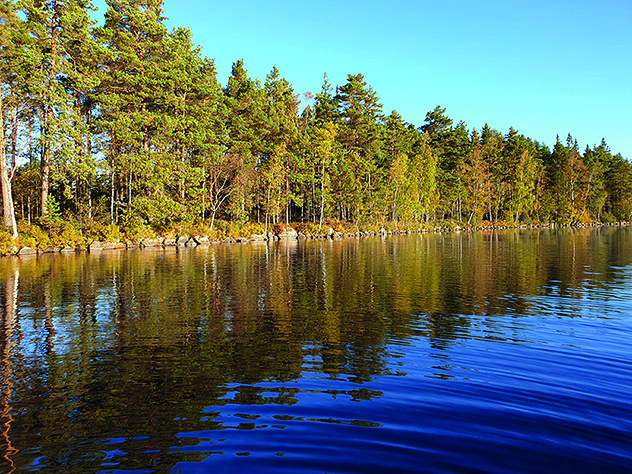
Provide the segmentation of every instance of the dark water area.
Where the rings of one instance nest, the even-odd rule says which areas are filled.
[[[0,472],[81,473],[375,473],[398,472],[451,473],[632,473],[632,231],[629,227],[570,230],[513,231],[260,244],[44,256],[0,259]]]

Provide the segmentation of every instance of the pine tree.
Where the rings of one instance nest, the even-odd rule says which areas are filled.
[[[434,110],[427,112],[425,119],[425,123],[419,128],[423,133],[427,134],[431,145],[433,148],[437,148],[436,142],[441,139],[442,135],[450,131],[450,130],[454,121],[445,114],[446,109],[438,105]]]
[[[438,205],[437,184],[439,173],[439,163],[438,158],[434,153],[431,146],[428,134],[419,135],[418,142],[415,144],[414,151],[410,164],[412,189],[411,187],[411,192],[417,198],[416,213],[415,217],[421,221],[425,220],[426,223],[430,221],[430,216],[436,214]]]
[[[621,156],[621,154],[613,155],[603,141],[604,148],[602,151],[608,150],[603,156],[605,159],[604,182],[607,195],[605,206],[605,210],[609,215],[607,218],[620,221],[630,221],[632,218],[632,164]]]
[[[485,212],[490,192],[490,177],[489,164],[485,158],[483,145],[480,141],[478,133],[474,131],[471,138],[472,146],[472,152],[459,165],[458,170],[464,190],[464,210],[467,217],[467,224],[476,224],[481,221]]]
[[[228,135],[226,155],[234,171],[233,181],[231,187],[235,187],[229,199],[230,206],[229,211],[231,217],[237,221],[244,221],[248,219],[250,210],[255,200],[253,194],[256,175],[256,168],[264,154],[263,133],[265,129],[264,94],[259,82],[250,78],[245,68],[243,60],[238,60],[233,65],[230,77],[224,91],[225,102],[228,112],[228,118],[227,123]]]
[[[16,45],[11,33],[17,30],[19,24],[19,20],[16,11],[14,3],[2,1],[0,4],[0,38],[0,186],[2,194],[3,212],[3,222],[4,226],[9,228],[14,240],[18,236],[16,223],[12,189],[9,177],[6,152],[4,111],[3,100],[6,84],[10,82],[9,77],[14,66],[15,52]]]
[[[553,218],[556,222],[572,224],[581,220],[586,212],[586,204],[588,184],[588,171],[578,150],[577,141],[569,134],[565,145],[561,143],[558,137],[554,148],[546,165],[548,178],[547,191],[553,204]]]
[[[23,83],[22,88],[28,92],[39,113],[40,131],[39,141],[40,149],[40,166],[41,188],[40,215],[45,218],[47,212],[52,162],[56,154],[65,152],[64,142],[72,132],[71,127],[65,127],[69,112],[67,108],[68,98],[60,80],[68,69],[67,58],[63,53],[62,44],[62,18],[66,3],[62,0],[41,1],[35,0],[24,0],[23,11],[26,17],[25,25],[28,32],[22,50],[22,60],[26,70],[22,74]]]
[[[207,183],[210,168],[216,163],[223,152],[222,142],[225,138],[225,114],[221,89],[217,82],[214,62],[200,56],[200,48],[193,44],[190,30],[178,27],[163,40],[163,59],[156,73],[162,87],[159,107],[155,111],[155,121],[157,128],[152,140],[154,152],[154,173],[160,178],[154,184],[153,195],[149,201],[146,194],[140,197],[147,205],[172,209],[173,214],[160,216],[161,221],[192,221],[206,213]]]
[[[441,198],[441,207],[440,211],[443,216],[449,215],[451,219],[462,220],[462,209],[465,190],[458,171],[464,161],[469,155],[471,151],[471,144],[469,138],[469,133],[464,122],[459,122],[455,127],[451,126],[452,120],[445,115],[445,110],[438,107],[433,111],[429,112],[426,117],[426,124],[420,128],[428,135],[430,145],[439,162],[439,171],[437,184]]]
[[[537,181],[541,164],[536,157],[536,148],[530,140],[519,134],[517,130],[510,128],[505,140],[501,156],[503,165],[506,171],[503,175],[509,195],[508,211],[512,221],[518,223],[523,213],[529,214],[536,208],[537,192]]]
[[[68,116],[66,123],[72,130],[72,147],[67,142],[65,147],[73,152],[61,154],[54,170],[55,182],[64,184],[64,194],[79,217],[93,218],[92,189],[97,178],[97,161],[94,154],[96,150],[92,122],[95,107],[96,91],[100,81],[99,70],[104,51],[93,37],[95,21],[91,19],[90,12],[94,10],[91,0],[67,0],[60,19],[61,30],[60,41],[66,65],[63,75],[59,79],[66,93]]]
[[[199,214],[204,221],[209,208],[212,213],[211,227],[214,221],[214,217],[233,190],[230,186],[231,165],[226,166],[225,155],[227,135],[226,122],[227,112],[221,87],[217,80],[214,61],[200,56],[199,48],[193,46],[189,30],[179,29],[170,35],[175,44],[171,49],[172,60],[168,64],[179,64],[178,70],[171,69],[167,75],[170,79],[174,97],[172,113],[174,121],[173,139],[183,173],[180,178],[179,189],[180,198],[187,209],[188,220]]]
[[[374,196],[379,188],[383,163],[381,130],[380,125],[382,119],[381,108],[377,94],[366,82],[362,74],[353,75],[348,74],[347,83],[339,88],[339,92],[336,98],[340,105],[341,126],[339,133],[339,139],[345,150],[345,167],[349,172],[345,173],[348,180],[345,184],[349,192],[346,201],[347,210],[342,217],[353,217],[357,220],[364,214],[370,213],[375,202]],[[350,206],[352,213],[347,213]]]
[[[610,149],[603,138],[600,145],[596,146],[591,149],[587,146],[584,154],[584,161],[589,171],[587,190],[587,206],[594,220],[601,222],[603,209],[607,201],[608,194],[605,185],[605,174],[610,158]]]
[[[393,110],[390,115],[386,118],[383,129],[383,144],[386,162],[386,167],[401,153],[411,154],[416,132],[412,125],[404,121],[403,117],[396,111]]]
[[[154,208],[154,198],[158,199],[163,196],[154,196],[154,189],[160,190],[164,174],[156,173],[156,161],[164,149],[153,142],[160,129],[160,118],[164,105],[164,94],[161,69],[165,59],[165,44],[167,33],[164,23],[162,0],[143,0],[139,2],[128,0],[107,0],[108,7],[104,26],[97,31],[97,38],[108,49],[103,69],[104,73],[98,92],[99,109],[101,113],[98,120],[99,129],[106,135],[110,178],[110,221],[115,222],[119,207],[131,209],[135,196],[148,197],[150,205],[140,211],[150,219],[166,214],[171,215],[178,214],[179,210],[174,208],[173,201],[164,202],[162,208]]]
[[[333,93],[333,88],[329,81],[326,72],[323,78],[323,82],[320,93],[317,94],[315,98],[314,109],[314,124],[320,126],[328,122],[335,124],[339,122],[339,101]]]
[[[502,155],[504,144],[504,138],[500,132],[491,128],[486,123],[481,132],[481,148],[482,160],[486,163],[489,168],[490,188],[488,198],[486,202],[488,220],[492,222],[498,221],[504,208],[505,204],[509,197],[509,186],[507,182],[507,170],[504,164]]]
[[[281,77],[278,70],[275,66],[265,79],[264,92],[265,135],[262,142],[264,151],[261,162],[264,194],[266,201],[266,223],[270,212],[271,197],[273,201],[273,215],[278,215],[281,210],[285,210],[285,220],[289,225],[290,217],[290,210],[292,203],[296,203],[300,207],[302,203],[292,183],[299,183],[302,179],[302,170],[298,158],[299,131],[297,117],[299,102],[289,82]]]
[[[319,184],[318,215],[319,231],[322,227],[324,218],[327,212],[327,206],[331,205],[334,198],[331,191],[332,174],[342,154],[342,151],[337,140],[338,125],[330,121],[312,129],[311,146],[311,153],[315,167],[314,173],[312,177],[312,184],[314,187]]]

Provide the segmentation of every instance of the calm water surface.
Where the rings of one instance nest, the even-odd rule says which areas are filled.
[[[281,243],[42,256],[34,259],[0,259],[0,472],[87,473],[220,473],[228,472],[311,473],[419,472],[428,473],[632,473],[632,229],[607,228],[570,231],[516,231]]]

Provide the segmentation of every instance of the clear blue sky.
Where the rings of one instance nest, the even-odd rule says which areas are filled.
[[[215,59],[221,84],[225,84],[234,60],[243,58],[250,75],[263,80],[275,63],[299,94],[309,91],[319,92],[325,71],[334,85],[344,85],[348,73],[362,73],[381,99],[386,114],[395,109],[408,121],[418,126],[423,124],[426,112],[440,104],[455,121],[463,120],[470,129],[479,129],[486,123],[505,134],[511,125],[525,135],[552,146],[558,133],[564,141],[569,132],[578,139],[581,151],[588,145],[598,144],[604,136],[612,151],[632,160],[632,0],[483,0],[478,2],[462,0],[381,0],[320,0],[316,2],[242,0],[238,1],[166,0],[164,8],[168,27],[187,26],[192,30],[194,41],[202,46],[204,55]],[[101,19],[105,0],[95,0]]]

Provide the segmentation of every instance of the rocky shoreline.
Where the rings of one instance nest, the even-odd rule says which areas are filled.
[[[459,226],[453,227],[444,227],[440,226],[430,229],[394,231],[387,231],[383,228],[378,232],[370,232],[340,233],[329,227],[325,233],[309,235],[298,232],[288,225],[280,233],[257,234],[241,237],[230,237],[219,240],[211,240],[207,235],[189,235],[185,234],[174,237],[153,238],[141,239],[137,242],[131,241],[94,241],[85,246],[74,248],[69,246],[63,247],[51,247],[42,249],[27,247],[19,248],[15,247],[8,252],[3,253],[2,256],[22,256],[57,253],[69,253],[86,251],[91,252],[97,252],[107,250],[120,250],[144,248],[194,247],[207,245],[247,243],[254,242],[294,241],[317,240],[337,240],[378,236],[459,232],[474,232],[516,230],[596,228],[602,227],[630,226],[632,223],[625,222],[621,223],[563,225],[555,224],[508,226],[487,226],[460,228]]]

